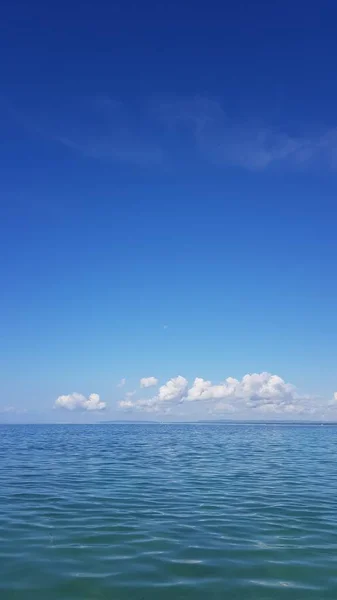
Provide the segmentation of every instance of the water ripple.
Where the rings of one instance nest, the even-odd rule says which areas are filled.
[[[138,600],[203,599],[278,600],[337,599],[337,427],[228,425],[0,426],[0,600],[82,600],[89,599]]]

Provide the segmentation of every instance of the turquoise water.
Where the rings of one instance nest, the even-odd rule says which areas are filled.
[[[0,426],[0,600],[63,600],[108,599],[119,600],[186,599],[299,600],[337,598],[337,427],[303,426],[193,425]]]

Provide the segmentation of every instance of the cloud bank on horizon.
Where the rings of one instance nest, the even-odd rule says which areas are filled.
[[[124,411],[151,413],[159,415],[180,415],[176,410],[183,404],[187,410],[186,416],[190,407],[199,406],[209,415],[214,417],[229,413],[234,418],[262,417],[315,418],[337,418],[337,391],[330,401],[324,401],[314,396],[301,394],[293,384],[285,382],[280,376],[266,372],[245,374],[241,380],[229,377],[219,383],[213,383],[209,380],[197,377],[191,383],[184,377],[180,375],[170,379],[158,387],[157,392],[146,396],[150,388],[156,387],[159,383],[157,377],[145,377],[140,379],[139,385],[140,391],[133,390],[125,393],[124,398],[118,402],[118,408]],[[100,395],[91,393],[88,398],[82,394],[74,392],[72,394],[59,396],[56,401],[54,407],[74,411],[101,411],[108,408],[107,403],[100,400]]]
[[[179,404],[203,403],[209,413],[214,414],[223,412],[242,413],[257,411],[264,413],[275,414],[314,414],[315,410],[313,399],[309,396],[300,394],[294,385],[285,382],[281,377],[265,372],[259,373],[247,374],[240,380],[230,377],[218,384],[214,384],[210,381],[199,377],[195,378],[191,386],[186,378],[181,375],[170,379],[160,387],[157,393],[149,398],[132,399],[126,398],[118,403],[121,409],[133,409],[148,412],[171,412],[173,407]]]

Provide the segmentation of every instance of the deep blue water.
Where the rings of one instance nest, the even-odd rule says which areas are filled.
[[[58,425],[0,426],[0,600],[102,600],[205,599],[279,600],[337,599],[337,426],[223,425],[98,425],[88,426]]]

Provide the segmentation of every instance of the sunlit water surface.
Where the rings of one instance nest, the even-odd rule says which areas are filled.
[[[140,600],[218,600],[222,599],[259,600],[337,599],[337,426],[323,426],[201,425],[101,425],[85,426],[63,425],[0,426],[0,600],[83,600],[87,599]]]

